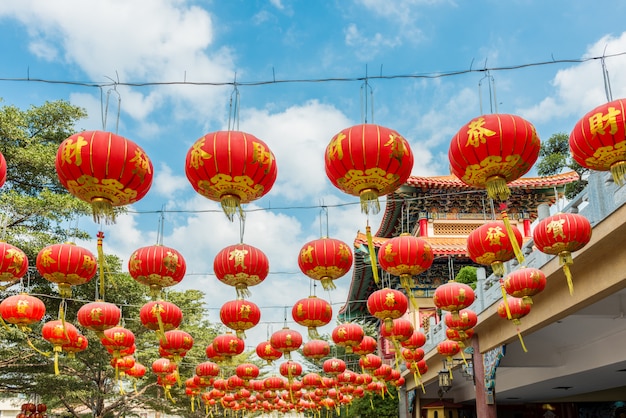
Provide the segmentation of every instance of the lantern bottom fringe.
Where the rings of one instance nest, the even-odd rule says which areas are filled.
[[[486,188],[488,196],[494,200],[505,201],[510,197],[511,192],[508,186],[506,181],[504,177],[498,176],[491,176],[486,181]]]
[[[111,201],[105,198],[98,197],[92,199],[91,202],[92,212],[94,221],[99,224],[103,221],[107,224],[115,224],[115,212]]]
[[[611,165],[610,170],[614,181],[618,186],[622,186],[624,184],[624,180],[626,176],[626,161],[619,161]]]
[[[567,251],[562,251],[564,252],[559,253],[559,261],[565,274],[569,290],[570,295],[573,295],[573,282],[571,272],[569,266],[573,264],[573,260],[572,257],[571,252]]]
[[[407,274],[401,274],[400,277],[400,283],[406,293],[415,312],[419,312],[419,306],[417,300],[414,296],[413,291],[415,284],[413,279],[411,275]]]
[[[239,214],[240,218],[243,220],[245,216],[243,210],[241,206],[241,200],[239,196],[232,194],[228,194],[221,196],[220,201],[223,212],[225,213],[228,219],[232,222],[235,214]]]
[[[380,204],[378,198],[378,192],[374,189],[368,188],[362,190],[359,194],[362,213],[368,214],[372,213],[373,215],[380,213]]]
[[[317,340],[321,338],[320,337],[319,332],[318,332],[316,327],[308,327],[308,334],[309,338],[313,340]]]
[[[503,262],[499,261],[494,261],[496,262],[491,263],[492,270],[494,275],[499,278],[503,277],[505,273],[505,268]]]
[[[238,300],[239,299],[244,299],[251,296],[251,292],[249,290],[247,285],[242,283],[235,285]]]
[[[240,339],[245,339],[246,337],[245,331],[243,330],[236,330],[236,336]]]
[[[70,285],[66,283],[59,283],[58,286],[59,293],[62,298],[71,298],[72,296],[72,290],[71,285]]]
[[[161,293],[162,287],[157,285],[153,285],[155,284],[148,286],[150,287],[149,292],[150,296],[154,301],[162,299],[161,298]]]
[[[370,225],[366,225],[366,233],[370,262],[372,273],[376,285],[378,285],[380,280],[378,275],[377,258],[376,251],[373,242]]]
[[[324,290],[332,290],[336,289],[336,285],[334,284],[333,279],[329,277],[326,277],[321,279],[321,283]]]
[[[533,305],[533,301],[531,296],[525,295],[526,296],[522,296],[522,301],[527,305]]]

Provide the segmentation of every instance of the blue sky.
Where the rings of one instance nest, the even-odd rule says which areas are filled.
[[[140,144],[154,163],[155,177],[150,193],[114,225],[104,226],[106,250],[127,260],[134,249],[156,243],[160,208],[166,208],[163,243],[180,251],[187,261],[188,275],[177,288],[198,288],[206,292],[211,321],[219,321],[219,306],[235,297],[235,291],[212,276],[212,258],[222,247],[239,242],[240,224],[229,222],[216,204],[196,194],[184,175],[185,156],[192,143],[206,133],[227,128],[233,80],[239,82],[239,129],[253,134],[267,143],[276,155],[279,176],[270,194],[249,205],[243,241],[261,248],[270,258],[270,277],[252,289],[252,300],[263,308],[262,324],[248,334],[248,345],[255,345],[281,326],[286,310],[289,325],[299,330],[289,315],[292,304],[310,294],[310,281],[297,268],[297,254],[303,244],[325,233],[351,245],[358,230],[363,231],[368,221],[376,231],[381,217],[361,215],[356,199],[334,189],[324,174],[323,152],[334,134],[362,121],[364,77],[369,76],[368,110],[374,114],[373,122],[395,129],[409,140],[415,156],[413,175],[448,175],[447,151],[451,138],[462,125],[481,113],[492,112],[484,71],[469,71],[489,68],[495,84],[498,112],[520,114],[535,125],[542,140],[557,132],[569,132],[580,117],[606,100],[600,60],[558,62],[605,56],[614,99],[626,96],[626,56],[613,56],[626,52],[626,3],[615,1],[512,0],[508,1],[378,0],[292,1],[81,0],[25,0],[0,2],[0,95],[4,104],[25,107],[63,98],[87,109],[90,115],[77,129],[103,129],[100,94],[112,90],[22,80],[27,78],[59,81],[120,82],[110,98],[122,97],[118,133]],[[349,274],[336,282],[338,288],[328,294],[318,286],[317,295],[332,302],[335,313],[345,300],[351,279]],[[112,99],[106,129],[114,131],[116,110]],[[94,232],[101,227],[88,218],[80,220],[81,226]],[[123,85],[136,82],[152,84],[141,88]],[[435,77],[453,71],[466,72],[460,75]],[[328,205],[328,222],[320,206]],[[85,245],[95,251],[95,239]],[[340,79],[345,81],[294,81]],[[505,71],[496,68],[523,66]],[[548,61],[552,64],[524,66]]]

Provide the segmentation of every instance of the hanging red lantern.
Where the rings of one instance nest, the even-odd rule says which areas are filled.
[[[505,225],[503,221],[492,221],[486,223],[475,229],[469,235],[467,241],[467,249],[469,257],[476,263],[486,266],[491,266],[495,275],[499,277],[504,276],[505,270],[504,263],[515,258],[515,252]],[[521,233],[517,228],[512,228],[518,247],[521,246],[523,241]]]
[[[353,354],[361,356],[366,356],[364,355],[370,354],[376,351],[378,347],[378,343],[377,340],[370,336],[364,335],[362,340],[358,345],[353,347],[352,350]]]
[[[84,351],[88,348],[88,339],[84,336],[78,333],[75,338],[68,343],[62,345],[62,351],[67,352],[69,358],[74,358],[76,353]]]
[[[359,360],[359,364],[363,370],[372,372],[377,369],[382,365],[382,358],[377,355],[373,354],[369,354],[362,356]]]
[[[509,297],[506,302],[510,311],[511,319],[516,325],[520,325],[521,323],[520,319],[529,314],[531,310],[532,305],[525,302],[523,298]],[[497,312],[499,316],[506,319],[508,318],[506,308],[505,302],[501,301],[498,306]]]
[[[78,336],[78,329],[70,323],[62,320],[54,320],[46,322],[43,326],[41,332],[43,338],[53,345],[54,357],[54,365],[55,375],[59,375],[58,359],[58,355],[62,350],[63,345],[68,344],[72,341],[76,340]]]
[[[312,372],[304,375],[302,379],[302,383],[304,388],[308,390],[320,388],[322,384],[321,376],[316,373]]]
[[[227,357],[217,352],[213,344],[211,343],[206,347],[205,352],[207,359],[212,360],[210,361],[220,362],[224,361],[228,358]]]
[[[309,336],[312,339],[320,338],[316,328],[329,324],[332,319],[332,307],[327,301],[312,295],[307,298],[297,301],[292,308],[292,316],[295,322],[302,326],[307,327]]]
[[[387,327],[381,327],[381,336],[388,339],[393,341],[395,343],[400,343],[406,341],[413,335],[414,329],[413,325],[408,319],[402,318],[393,319],[393,323],[391,329],[387,329]]]
[[[256,353],[258,357],[264,360],[269,364],[283,356],[282,352],[274,348],[270,342],[271,341],[263,341],[257,345],[256,349]]]
[[[115,359],[123,356],[122,352],[133,346],[135,342],[135,337],[132,331],[120,326],[109,328],[103,331],[103,336],[100,341],[107,350],[112,354]]]
[[[513,296],[513,297],[524,298],[526,303],[532,304],[533,302],[531,297],[541,292],[546,286],[546,276],[541,270],[534,268],[529,268],[523,267],[508,274],[504,280],[503,285],[507,294]]]
[[[242,243],[229,246],[219,251],[214,260],[214,272],[219,281],[236,288],[237,296],[241,298],[249,296],[248,287],[257,285],[263,281],[269,273],[269,261],[266,255],[259,249],[247,244]]]
[[[299,349],[302,343],[302,338],[301,334],[297,331],[289,328],[285,327],[280,330],[273,333],[270,338],[270,343],[273,348],[283,353],[286,359],[290,361],[290,353],[295,350]]]
[[[82,326],[95,332],[99,338],[103,338],[103,331],[118,325],[121,318],[121,309],[116,306],[115,304],[102,301],[90,302],[80,307],[77,313],[77,320]]]
[[[164,332],[178,328],[183,320],[183,312],[178,306],[171,302],[160,300],[155,301],[151,301],[143,305],[140,311],[140,319],[144,327],[154,331]]]
[[[310,359],[317,360],[327,357],[330,353],[330,345],[327,341],[321,340],[311,340],[306,343],[303,346],[302,352],[305,357]]]
[[[227,333],[219,335],[215,337],[212,344],[215,349],[216,353],[221,356],[227,358],[231,358],[242,353],[244,351],[245,345],[244,341],[231,333],[227,331]]]
[[[114,223],[115,215],[113,208],[134,203],[143,198],[151,187],[153,176],[153,165],[143,149],[133,142],[117,134],[100,131],[85,131],[71,136],[60,144],[56,158],[55,165],[58,177],[62,185],[74,196],[92,205],[94,220],[98,223],[102,220]]]
[[[362,327],[355,323],[345,323],[339,325],[333,329],[331,336],[335,345],[344,347],[347,354],[352,354],[352,348],[360,344],[364,336],[364,331]]]
[[[181,253],[174,249],[163,245],[154,245],[137,249],[131,255],[128,263],[129,273],[134,280],[149,287],[153,298],[158,298],[162,288],[176,285],[184,278],[186,271],[186,263],[184,258]]]
[[[412,349],[416,349],[421,347],[425,345],[426,341],[426,337],[424,333],[418,330],[414,330],[410,337],[404,341],[401,342],[401,346],[405,348]]]
[[[20,249],[8,243],[0,241],[0,282],[12,282],[17,281],[25,275],[28,270],[28,259],[25,253]]]
[[[180,359],[185,356],[188,351],[193,347],[194,339],[189,333],[181,330],[171,330],[165,332],[163,337],[160,341],[160,347],[170,353],[173,357],[175,363],[180,362]]]
[[[625,111],[626,99],[617,99],[601,105],[595,108],[583,116],[576,124],[569,137],[569,145],[572,156],[582,167],[597,171],[610,171],[616,184],[622,186],[626,175],[626,124]]]
[[[116,378],[122,377],[130,371],[134,367],[136,363],[136,359],[132,356],[126,356],[118,358],[110,358],[110,365],[115,369],[116,373]]]
[[[425,354],[424,350],[420,348],[412,349],[407,348],[403,348],[401,351],[401,355],[404,360],[409,363],[412,362],[416,362],[421,360],[424,358]]]
[[[367,304],[368,311],[373,316],[384,322],[386,328],[390,330],[393,325],[393,319],[399,318],[405,314],[408,308],[408,298],[401,292],[394,289],[384,288],[374,292],[368,297]]]
[[[163,377],[173,374],[178,368],[177,364],[173,362],[168,359],[162,358],[154,360],[151,366],[152,372],[159,377],[163,378]]]
[[[258,377],[260,372],[259,367],[251,363],[242,363],[237,366],[235,370],[236,375],[245,381],[249,381]]]
[[[573,264],[572,253],[581,249],[590,241],[592,233],[591,225],[587,218],[581,215],[572,213],[559,213],[543,219],[536,225],[533,231],[533,239],[536,246],[541,252],[553,255],[557,255],[566,277],[569,288],[570,294],[573,294],[573,286],[570,266]]]
[[[36,266],[40,274],[47,280],[58,285],[60,293],[62,297],[71,297],[71,286],[81,285],[87,283],[95,276],[97,268],[97,263],[93,254],[88,250],[72,243],[66,243],[64,244],[56,244],[45,247],[38,253],[36,261]]]
[[[465,284],[451,281],[437,287],[434,293],[433,300],[436,307],[443,310],[451,312],[452,316],[456,319],[459,315],[459,311],[468,307],[474,302],[475,296],[473,289]]]
[[[258,306],[252,302],[241,299],[229,301],[220,308],[220,318],[222,323],[232,330],[236,331],[237,337],[242,339],[245,338],[245,331],[252,328],[258,324],[261,316],[261,312]]]
[[[298,259],[298,264],[302,272],[311,279],[320,281],[325,290],[331,290],[336,288],[333,281],[345,275],[352,268],[353,256],[350,247],[342,241],[332,238],[324,237],[319,239],[311,241],[305,244],[300,251]]]
[[[1,152],[0,155],[0,187],[1,187],[5,184],[7,176],[7,167],[6,160],[3,154]]]
[[[186,157],[185,170],[186,175],[194,190],[206,198],[221,203],[222,209],[231,221],[237,211],[242,212],[241,205],[259,199],[270,191],[277,177],[277,167],[274,155],[266,143],[248,133],[237,131],[217,131],[206,135],[198,139],[189,150]]]
[[[212,385],[213,379],[219,375],[220,371],[219,365],[215,363],[210,361],[206,361],[198,364],[195,369],[195,374],[200,378],[200,382],[203,386],[207,386]]]
[[[381,247],[378,253],[378,261],[381,268],[391,274],[400,278],[400,283],[416,308],[416,303],[412,297],[415,284],[413,277],[422,273],[430,268],[434,259],[434,255],[431,246],[425,239],[414,236],[407,233],[402,234],[386,241]]]
[[[303,370],[302,365],[297,362],[293,361],[287,361],[280,364],[279,368],[279,372],[282,376],[287,378],[291,381],[292,379],[297,377],[301,375]]]
[[[452,357],[461,352],[461,348],[460,344],[456,341],[449,340],[445,340],[437,344],[437,349],[438,353],[447,358],[448,365],[452,363]]]
[[[495,200],[506,201],[511,194],[507,184],[527,173],[538,158],[540,149],[540,141],[534,126],[529,122],[519,116],[506,114],[488,114],[472,119],[468,124],[464,125],[452,139],[448,153],[451,172],[467,185],[480,188],[486,188],[489,197]]]
[[[326,149],[325,156],[325,171],[332,184],[345,193],[360,197],[362,212],[367,213],[372,212],[377,214],[380,209],[378,198],[393,192],[407,180],[411,173],[414,160],[408,141],[395,131],[382,126],[371,124],[359,124],[343,130],[334,136]]]
[[[474,311],[467,309],[462,309],[458,311],[458,315],[452,315],[451,313],[447,313],[444,317],[444,321],[447,327],[453,329],[457,330],[462,331],[472,328],[477,325],[478,319],[477,315]]]
[[[346,369],[346,362],[338,358],[331,358],[324,361],[322,367],[324,372],[330,375],[337,375],[344,372]]]
[[[44,303],[39,299],[33,296],[23,293],[20,294],[9,296],[0,303],[0,315],[4,321],[18,326],[24,332],[28,326],[41,320],[45,314],[46,310]]]
[[[474,334],[473,327],[465,330],[459,330],[448,328],[446,331],[446,339],[458,342],[461,346],[465,346],[465,341],[472,338]]]

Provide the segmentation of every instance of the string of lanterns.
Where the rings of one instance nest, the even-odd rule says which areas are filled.
[[[412,294],[413,277],[429,269],[434,259],[428,240],[404,234],[386,241],[376,257],[368,224],[366,228],[374,278],[378,284],[377,266],[398,277],[404,292],[386,287],[372,293],[366,302],[369,313],[381,322],[381,336],[395,345],[396,369],[376,355],[379,343],[355,323],[340,323],[332,332],[333,343],[359,356],[360,374],[348,369],[342,359],[332,357],[323,362],[324,377],[314,373],[306,373],[290,354],[302,347],[304,356],[316,361],[330,356],[330,343],[319,339],[316,328],[329,323],[333,313],[329,303],[312,295],[295,303],[292,312],[294,321],[308,330],[310,341],[305,343],[299,331],[284,327],[256,346],[256,355],[270,364],[284,356],[277,375],[258,380],[259,368],[251,363],[238,364],[235,375],[222,379],[219,364],[243,353],[245,332],[260,323],[260,308],[247,300],[249,288],[263,282],[269,273],[269,260],[261,250],[242,242],[224,248],[213,260],[217,279],[235,288],[237,298],[222,305],[220,319],[231,331],[216,337],[205,350],[208,361],[196,365],[194,376],[185,382],[187,396],[200,398],[207,408],[218,404],[227,409],[278,410],[335,409],[368,392],[386,394],[388,384],[399,386],[405,383],[397,365],[403,360],[417,382],[427,369],[422,348],[427,337],[405,318],[409,305],[418,310]],[[471,119],[451,140],[449,155],[451,171],[468,186],[484,188],[492,199],[501,202],[501,221],[489,222],[469,234],[467,251],[473,262],[491,267],[501,283],[504,297],[497,313],[519,325],[519,320],[530,312],[533,297],[545,288],[545,275],[538,269],[524,268],[520,234],[508,221],[506,201],[510,194],[507,184],[528,172],[538,157],[540,141],[532,124],[516,115],[494,114]],[[60,182],[72,195],[91,204],[95,221],[115,222],[115,207],[133,204],[145,196],[152,184],[153,166],[140,146],[119,135],[101,131],[86,131],[68,137],[59,147],[55,164]],[[187,154],[185,170],[189,182],[197,193],[220,203],[227,219],[244,218],[243,205],[268,194],[277,176],[276,160],[268,145],[252,135],[237,131],[221,131],[207,134],[194,143]],[[378,197],[394,192],[411,174],[414,159],[407,140],[390,128],[363,123],[343,130],[333,137],[325,152],[325,171],[331,183],[341,191],[359,197],[363,214],[379,212]],[[161,299],[162,288],[177,285],[187,272],[184,257],[177,250],[159,244],[138,249],[131,255],[128,268],[132,278],[149,287],[153,300],[141,308],[141,324],[156,333],[160,356],[150,367],[169,398],[169,389],[180,380],[178,364],[193,345],[193,337],[179,328],[183,313],[177,306]],[[71,297],[72,287],[87,283],[96,275],[98,261],[90,251],[70,243],[49,245],[40,251],[35,264],[42,277],[57,285],[62,299],[58,319],[44,323],[41,336],[52,345],[58,375],[58,353],[65,352],[70,356],[87,349],[87,339],[64,316],[65,298]],[[616,183],[623,184],[626,173],[626,137],[625,100],[616,100],[593,109],[578,122],[570,136],[570,151],[579,164],[592,170],[611,171]],[[135,340],[133,333],[119,324],[121,312],[114,304],[100,299],[82,306],[76,318],[83,328],[95,332],[110,355],[117,377],[142,378],[147,368],[134,360]],[[450,361],[473,335],[478,316],[468,309],[476,297],[469,286],[451,281],[438,287],[433,298],[436,307],[446,312],[447,340],[437,345],[437,351]],[[540,222],[532,235],[539,251],[558,256],[572,293],[571,254],[590,242],[590,222],[578,214],[556,214]],[[328,290],[334,289],[333,281],[349,272],[353,259],[350,247],[339,240],[323,237],[303,245],[297,261],[302,272]],[[45,311],[42,301],[25,293],[5,298],[0,305],[2,319],[24,331],[43,318]],[[0,244],[0,282],[15,282],[25,275],[29,262],[21,249],[4,242]],[[504,277],[503,263],[517,257],[521,268]],[[6,179],[6,160],[0,158],[0,186]],[[103,236],[99,236],[99,258]]]

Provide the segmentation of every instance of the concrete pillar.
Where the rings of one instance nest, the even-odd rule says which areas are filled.
[[[471,341],[472,348],[474,349],[473,360],[474,376],[476,396],[476,413],[479,418],[497,418],[497,408],[495,402],[495,393],[493,394],[494,398],[493,403],[488,399],[488,395],[485,383],[485,371],[482,352],[480,352],[479,339],[478,335],[474,335]]]
[[[398,406],[399,418],[410,418],[410,415],[408,413],[408,407],[406,387],[407,386],[403,385],[397,388],[398,398]]]

